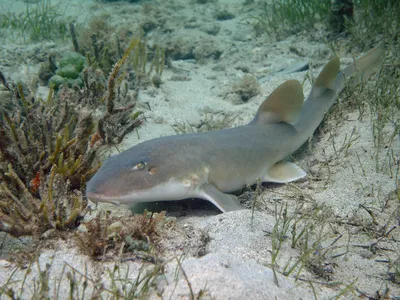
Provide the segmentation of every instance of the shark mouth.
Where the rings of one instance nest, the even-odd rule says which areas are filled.
[[[99,202],[105,202],[112,203],[118,205],[120,205],[120,203],[119,199],[115,197],[111,197],[100,194],[95,193],[91,192],[86,192],[86,197],[91,201],[96,203]]]

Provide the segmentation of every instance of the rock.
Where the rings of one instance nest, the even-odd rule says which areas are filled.
[[[235,18],[235,15],[232,13],[226,10],[222,10],[218,12],[217,11],[216,18],[218,21],[222,21],[229,20]]]
[[[2,259],[0,261],[0,268],[8,268],[12,266],[12,265],[9,261]]]
[[[208,23],[199,29],[206,33],[212,35],[217,35],[219,32],[221,28],[221,26],[217,23]]]

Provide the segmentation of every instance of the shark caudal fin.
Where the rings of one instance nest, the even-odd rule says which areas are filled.
[[[343,89],[348,80],[351,78],[350,83],[352,85],[356,85],[362,81],[367,79],[381,66],[384,56],[385,48],[384,50],[384,45],[385,44],[381,43],[369,51],[364,55],[357,59],[351,64],[344,69],[337,77],[335,84],[334,89],[339,92]]]
[[[307,100],[318,99],[325,91],[330,90],[336,93],[340,93],[351,76],[355,75],[351,82],[354,85],[358,83],[363,79],[365,80],[369,78],[374,71],[381,65],[384,55],[384,45],[382,43],[372,49],[364,55],[357,59],[351,64],[345,68],[341,73],[340,70],[340,62],[338,57],[332,58],[325,66],[316,79],[309,97]]]
[[[299,81],[295,80],[288,80],[275,89],[260,106],[254,119],[249,124],[269,124],[283,122],[294,124],[297,122],[304,100],[303,90]]]
[[[328,62],[315,80],[311,91],[307,99],[304,103],[298,122],[295,126],[299,133],[301,132],[305,140],[310,137],[318,126],[322,121],[326,112],[328,111],[335,101],[338,95],[343,89],[347,83],[350,77],[354,76],[356,81],[360,78],[368,78],[372,73],[382,62],[384,55],[384,48],[382,43],[368,52],[360,58],[356,60],[342,71],[340,71],[340,63],[339,58],[335,57]]]

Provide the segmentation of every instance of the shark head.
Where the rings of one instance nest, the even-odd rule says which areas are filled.
[[[140,202],[147,202],[161,200],[169,200],[182,199],[190,196],[191,186],[191,182],[183,179],[176,170],[173,160],[164,159],[162,155],[158,155],[158,151],[151,151],[145,142],[108,159],[88,183],[86,191],[87,198],[94,202],[108,202],[116,204],[134,204]]]

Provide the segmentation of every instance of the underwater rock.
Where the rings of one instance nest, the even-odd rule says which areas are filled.
[[[199,4],[205,4],[211,2],[216,2],[213,0],[197,0],[195,1]]]
[[[147,18],[141,25],[142,28],[145,34],[147,34],[159,26],[159,22],[155,19],[151,18]]]
[[[193,51],[195,59],[200,63],[204,63],[209,59],[218,60],[222,54],[223,50],[217,46],[215,42],[212,40],[203,40],[195,47]]]
[[[184,60],[193,59],[194,57],[194,43],[197,41],[194,41],[192,37],[184,37],[182,38],[177,38],[168,42],[167,48],[166,50],[167,56],[171,58],[173,60]]]
[[[208,23],[206,24],[200,28],[200,30],[206,33],[214,36],[218,34],[221,28],[221,26],[217,23]]]
[[[241,101],[245,102],[252,98],[253,97],[259,94],[261,90],[260,85],[258,81],[253,75],[249,74],[245,74],[239,81],[232,86],[232,88],[231,92],[240,96]]]
[[[229,20],[235,18],[235,15],[232,13],[226,10],[222,10],[218,12],[217,12],[216,16],[215,16],[218,21],[222,21]]]

